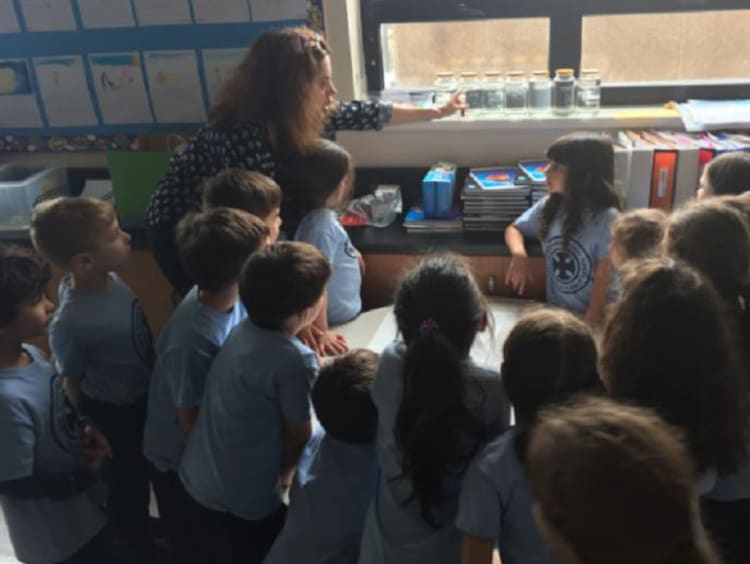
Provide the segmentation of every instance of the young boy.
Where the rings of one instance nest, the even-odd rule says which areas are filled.
[[[610,256],[613,267],[618,271],[628,259],[647,258],[657,254],[665,232],[667,220],[667,215],[660,209],[643,209],[631,210],[621,214],[612,222],[611,231]]]
[[[300,562],[311,564],[350,564],[357,561],[366,514],[375,491],[378,478],[378,463],[375,442],[377,412],[370,396],[370,388],[375,376],[379,359],[378,355],[368,350],[357,349],[335,359],[322,368],[312,390],[312,400],[316,414],[325,431],[317,434],[308,444],[298,466],[290,496],[291,502],[284,527],[266,559],[264,564],[284,564]]]
[[[280,215],[280,209],[282,198],[282,192],[277,183],[269,177],[257,172],[238,169],[226,169],[204,183],[203,190],[203,210],[219,207],[228,207],[243,210],[260,218],[267,224],[269,231],[268,244],[277,242],[282,221]]]
[[[41,203],[33,211],[30,235],[36,249],[56,266],[67,272],[58,288],[59,306],[50,325],[50,346],[58,369],[70,394],[82,412],[93,419],[109,440],[113,450],[113,457],[109,472],[109,490],[108,511],[119,540],[133,553],[133,559],[143,561],[153,555],[153,544],[148,534],[148,512],[149,494],[147,465],[142,453],[143,428],[146,411],[146,394],[153,362],[153,350],[151,333],[139,301],[125,283],[114,272],[124,267],[130,254],[130,236],[120,229],[114,208],[110,204],[93,198],[63,197]]]
[[[60,379],[42,351],[24,342],[44,335],[54,307],[44,294],[50,272],[35,255],[21,248],[0,246],[0,451],[0,502],[17,560],[37,564],[71,562],[92,564],[119,561],[108,540],[105,515],[93,495],[99,469],[111,453],[105,439],[79,416],[62,389]]]
[[[331,270],[329,261],[314,247],[300,243],[280,243],[260,249],[250,257],[240,278],[240,295],[249,317],[233,330],[211,366],[199,417],[189,439],[180,470],[180,477],[192,501],[194,535],[199,536],[205,552],[197,557],[206,562],[260,564],[283,525],[285,512],[281,492],[288,488],[299,456],[311,433],[310,389],[318,371],[317,355],[294,336],[316,318],[324,301],[325,289]]]
[[[246,317],[246,311],[239,299],[239,277],[241,269],[248,257],[265,243],[269,230],[260,219],[240,210],[221,207],[186,216],[177,226],[176,239],[181,259],[187,272],[197,284],[185,297],[163,329],[157,343],[157,357],[150,387],[144,442],[144,453],[150,462],[150,476],[175,562],[182,563],[188,561],[192,551],[185,511],[185,494],[177,473],[187,439],[197,418],[209,367],[231,330]]]

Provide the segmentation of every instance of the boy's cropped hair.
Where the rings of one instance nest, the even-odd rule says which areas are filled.
[[[257,326],[272,330],[282,330],[285,321],[295,314],[315,304],[321,298],[331,274],[331,265],[327,258],[314,246],[299,242],[284,242],[267,246],[252,255],[245,265],[240,282],[240,295],[249,317]]]
[[[35,207],[32,214],[30,232],[32,241],[38,252],[57,266],[64,269],[68,267],[72,258],[77,254],[91,251],[96,249],[103,231],[116,220],[116,212],[112,205],[96,198],[80,197],[61,197],[42,202]]]
[[[658,209],[636,209],[621,214],[612,222],[612,242],[623,247],[628,258],[646,258],[654,255],[658,250],[665,234],[667,219],[666,213]]]
[[[261,247],[267,239],[269,231],[264,222],[257,217],[241,210],[221,207],[187,215],[178,224],[176,230],[176,241],[180,257],[187,272],[200,288],[212,292],[217,292],[225,289],[238,281],[243,266],[251,254]]]
[[[379,355],[367,349],[354,349],[346,354],[338,357],[328,364],[322,367],[311,392],[312,401],[318,419],[329,436],[346,443],[362,443],[374,441],[377,425],[377,411],[371,397],[370,389],[378,367]]]
[[[0,245],[0,328],[4,327],[14,321],[22,304],[28,300],[38,298],[45,294],[46,286],[50,279],[50,271],[48,267],[35,253],[20,247],[9,245]]]
[[[239,169],[226,169],[204,182],[203,189],[203,208],[227,207],[244,210],[265,220],[274,210],[280,207],[282,198],[282,193],[278,184],[271,178],[258,172]]]

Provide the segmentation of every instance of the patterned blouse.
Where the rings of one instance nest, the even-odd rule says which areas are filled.
[[[200,188],[204,180],[227,168],[238,168],[260,172],[273,178],[277,177],[278,167],[266,127],[256,123],[242,123],[228,129],[217,130],[207,125],[199,130],[183,151],[172,156],[166,175],[157,185],[146,212],[146,222],[151,228],[160,225],[174,225],[187,213],[199,208],[201,200]],[[331,117],[326,131],[380,129],[389,123],[392,116],[393,107],[391,103],[373,100],[341,103],[338,111]]]

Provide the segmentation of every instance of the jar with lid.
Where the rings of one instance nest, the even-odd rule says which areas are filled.
[[[565,116],[573,114],[576,106],[575,102],[575,79],[573,69],[567,68],[557,69],[553,82],[552,99],[553,112],[557,115]]]
[[[477,72],[461,72],[460,74],[459,87],[464,93],[466,103],[470,110],[482,112],[480,111],[484,108],[482,86]]]
[[[514,116],[521,116],[525,114],[527,109],[528,82],[525,75],[522,71],[511,71],[506,74],[505,89],[505,109],[507,114]]]
[[[596,115],[600,109],[601,91],[601,81],[598,69],[582,69],[579,79],[576,86],[578,111],[586,115]]]
[[[484,73],[484,79],[482,84],[485,113],[497,115],[503,111],[504,103],[504,81],[499,71],[489,71]]]
[[[457,89],[457,85],[455,73],[451,72],[439,72],[433,86],[434,92],[433,102],[437,107],[441,107],[447,104],[453,94]]]
[[[552,87],[552,82],[549,75],[549,71],[544,70],[533,71],[529,84],[529,113],[536,115],[548,113],[551,107]]]

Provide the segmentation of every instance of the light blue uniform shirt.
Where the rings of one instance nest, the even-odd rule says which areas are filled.
[[[378,476],[378,466],[375,442],[357,444],[343,443],[326,434],[321,428],[308,445],[298,465],[294,483],[290,493],[290,505],[284,526],[263,564],[355,564],[358,558],[365,517],[376,487]]]
[[[209,371],[204,398],[197,422],[189,438],[180,469],[180,476],[188,492],[196,501],[213,510],[227,512],[247,520],[258,520],[269,516],[279,509],[282,499],[279,480],[281,470],[284,422],[299,425],[311,420],[310,390],[318,372],[317,356],[298,339],[280,332],[259,328],[248,318],[235,328],[216,357]]]
[[[28,477],[35,473],[71,473],[77,466],[77,457],[81,454],[83,427],[79,417],[63,392],[60,379],[41,351],[25,344],[25,349],[33,361],[26,367],[0,369],[0,481],[10,481]],[[19,498],[9,495],[0,495],[0,503],[17,559],[32,564],[50,564],[67,560],[97,534],[105,526],[106,518],[92,489],[61,500],[53,500],[45,497]]]
[[[619,213],[614,207],[593,213],[584,211],[582,225],[569,241],[567,249],[563,245],[562,229],[565,215],[563,211],[558,213],[550,226],[548,235],[541,243],[545,259],[546,277],[546,294],[548,302],[578,314],[585,314],[589,305],[597,261],[609,258],[610,225]],[[513,224],[522,232],[525,237],[539,238],[539,229],[542,209],[550,197],[545,197],[523,213]],[[615,299],[617,293],[610,285],[609,300]]]
[[[319,208],[308,213],[301,222],[295,234],[295,240],[309,243],[318,248],[332,263],[332,273],[328,286],[327,318],[330,325],[338,325],[348,322],[359,314],[362,308],[360,293],[362,281],[360,266],[355,250],[347,233],[338,220],[335,211],[327,208]]]
[[[535,525],[532,514],[533,499],[528,482],[514,446],[515,432],[511,429],[487,445],[474,460],[463,481],[456,524],[458,528],[465,533],[487,539],[497,539],[497,544],[503,564],[547,564],[553,561],[542,538]]]
[[[50,345],[59,373],[79,382],[82,392],[93,399],[117,405],[126,405],[134,402],[147,393],[154,357],[152,335],[139,301],[118,275],[111,273],[111,286],[102,291],[72,290],[70,277],[65,277],[58,287],[59,305],[50,325]]]
[[[147,415],[144,438],[144,455],[162,472],[178,470],[187,440],[178,423],[178,408],[192,408],[201,405],[207,375],[212,362],[232,329],[246,317],[246,311],[239,299],[229,313],[222,313],[203,304],[198,297],[198,288],[194,287],[184,298],[163,328],[157,343],[157,358],[150,385]]]
[[[440,520],[447,525],[437,529],[432,527],[422,519],[418,502],[414,500],[404,504],[412,495],[413,491],[410,478],[402,476],[402,457],[395,438],[395,426],[402,395],[403,345],[393,342],[384,350],[372,389],[373,400],[378,410],[377,444],[381,475],[375,497],[367,515],[359,560],[359,564],[405,564],[429,562],[433,564],[454,564],[460,561],[461,534],[454,526],[462,475],[447,476],[442,485],[447,499],[440,511]],[[510,409],[498,372],[478,367],[468,360],[464,363],[469,406],[490,431],[500,432],[509,425]]]

